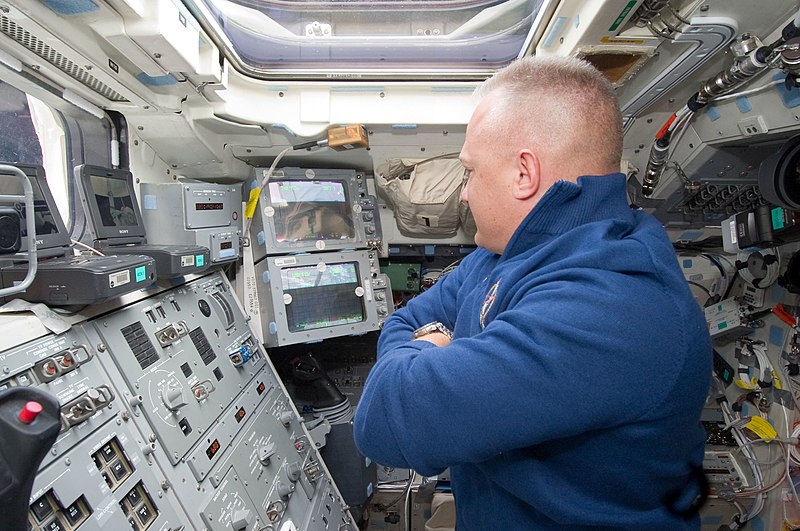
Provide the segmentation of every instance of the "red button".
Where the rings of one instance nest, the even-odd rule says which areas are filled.
[[[28,424],[34,421],[37,416],[43,411],[43,407],[40,403],[33,401],[28,401],[18,415],[18,417],[23,423]]]

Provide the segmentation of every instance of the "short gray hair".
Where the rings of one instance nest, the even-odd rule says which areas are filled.
[[[572,165],[570,169],[585,174],[619,167],[622,150],[622,120],[618,102],[612,84],[590,63],[573,57],[545,56],[525,58],[515,61],[484,82],[475,92],[481,98],[495,92],[500,96],[491,116],[491,127],[511,144],[516,135],[523,135],[522,142],[546,143],[554,156]]]

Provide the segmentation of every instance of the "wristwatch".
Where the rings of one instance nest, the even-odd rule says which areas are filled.
[[[414,331],[412,335],[412,339],[418,339],[425,335],[430,333],[437,332],[441,333],[445,335],[452,340],[452,332],[440,322],[436,321],[424,325]]]

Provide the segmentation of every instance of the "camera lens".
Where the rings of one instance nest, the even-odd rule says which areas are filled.
[[[766,158],[760,166],[758,179],[761,195],[771,203],[792,210],[800,210],[800,136],[796,136],[787,141],[778,152]]]

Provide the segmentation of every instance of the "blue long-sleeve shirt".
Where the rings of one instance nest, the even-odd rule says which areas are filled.
[[[580,178],[578,183],[560,182],[553,186],[520,225],[501,256],[480,248],[465,258],[456,269],[387,320],[379,339],[378,359],[367,380],[354,420],[357,446],[367,456],[384,465],[412,468],[428,476],[450,467],[459,531],[498,529],[584,529],[605,525],[618,529],[698,529],[700,520],[677,517],[667,506],[684,509],[699,492],[690,471],[702,463],[705,434],[699,421],[711,374],[711,345],[702,312],[692,297],[663,228],[652,216],[628,208],[623,174]],[[440,321],[454,331],[454,339],[446,348],[410,339],[413,330],[431,321]]]

